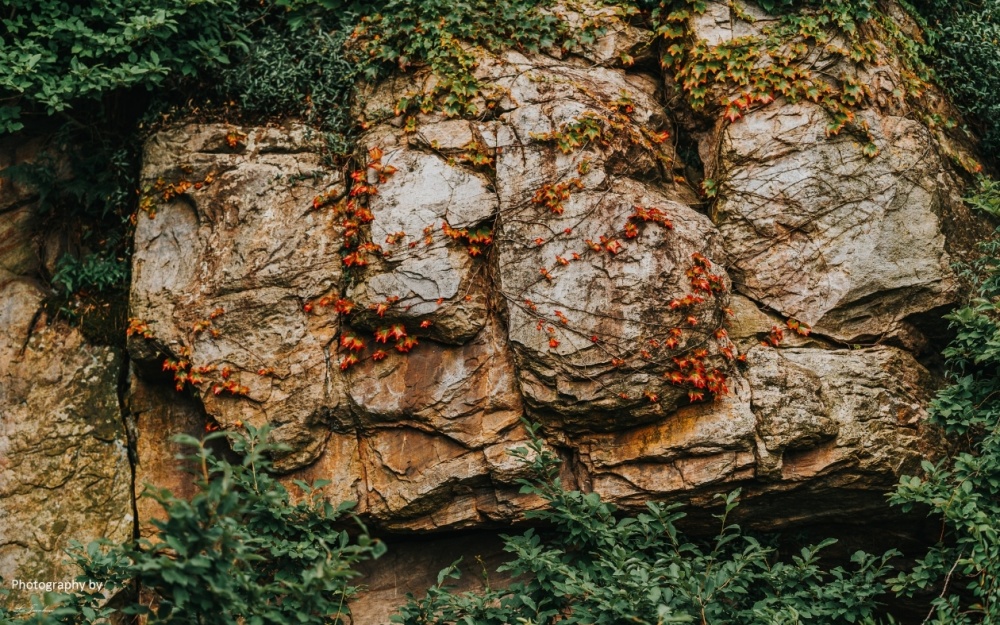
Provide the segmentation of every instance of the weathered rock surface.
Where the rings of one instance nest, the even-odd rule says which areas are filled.
[[[665,109],[660,79],[629,67],[626,57],[648,59],[650,33],[620,21],[605,40],[561,58],[511,52],[477,57],[481,117],[472,121],[406,110],[398,102],[433,90],[436,80],[424,71],[372,85],[359,106],[367,124],[351,178],[325,167],[310,129],[300,126],[245,128],[208,124],[177,125],[148,140],[142,172],[145,197],[136,228],[131,303],[130,369],[122,393],[136,453],[135,481],[186,493],[190,483],[173,468],[172,434],[269,423],[275,439],[290,446],[276,464],[291,479],[330,480],[323,493],[333,501],[352,500],[378,531],[412,535],[507,526],[541,503],[517,492],[525,469],[508,454],[528,439],[521,418],[540,423],[547,442],[564,458],[564,480],[632,510],[649,500],[686,501],[706,508],[717,494],[742,486],[747,520],[762,529],[821,519],[856,520],[888,514],[882,493],[923,459],[941,454],[943,441],[923,420],[936,381],[916,359],[927,343],[912,319],[937,313],[955,300],[957,286],[948,262],[966,251],[948,229],[961,208],[941,139],[889,96],[899,74],[890,64],[863,78],[873,104],[858,111],[881,153],[865,157],[855,136],[826,137],[827,113],[809,102],[761,107],[732,124],[709,106],[696,129],[675,126],[693,115]],[[86,345],[69,329],[35,327],[42,291],[23,275],[4,274],[0,292],[5,356],[0,362],[0,502],[17,514],[0,517],[0,573],[51,565],[52,555],[24,559],[35,543],[10,528],[38,518],[37,544],[53,545],[72,533],[38,511],[51,478],[62,492],[75,480],[104,485],[76,495],[98,498],[72,535],[120,535],[130,523],[120,504],[129,476],[116,392],[121,364],[113,350]],[[403,583],[386,571],[428,561],[417,547],[369,571],[375,594],[358,604],[359,623],[380,622]],[[711,2],[689,25],[697,36],[715,42],[760,31],[738,18],[721,2]],[[709,207],[694,191],[673,135],[695,135],[719,196]],[[25,199],[11,189],[10,210],[0,210],[0,229],[20,241],[34,240]],[[19,245],[0,249],[2,267],[24,273],[40,262]],[[812,336],[777,333],[791,317],[812,327]],[[50,438],[75,451],[71,461],[47,454]],[[155,502],[136,503],[142,524],[161,514]],[[366,262],[346,262],[363,245]]]
[[[719,191],[713,214],[724,240],[736,289],[783,316],[811,325],[816,332],[845,343],[869,342],[882,337],[900,337],[903,342],[919,341],[905,320],[910,316],[955,302],[957,286],[946,242],[944,221],[967,221],[956,178],[945,158],[956,149],[921,123],[900,94],[907,91],[903,67],[880,43],[876,43],[878,63],[857,65],[818,45],[807,63],[827,76],[849,77],[868,93],[868,103],[855,112],[851,123],[835,136],[829,136],[830,115],[819,105],[805,100],[794,104],[783,101],[750,110],[734,124],[721,119],[702,141],[701,151]],[[760,35],[776,21],[750,3],[738,3],[754,20],[748,23],[733,6],[709,1],[706,12],[691,19],[692,34],[714,45],[733,39]],[[870,140],[878,154],[864,155],[861,147]]]
[[[870,495],[891,488],[897,475],[917,471],[921,459],[934,454],[944,442],[924,422],[932,385],[931,375],[906,352],[892,347],[878,347],[853,351],[804,348],[773,349],[759,346],[749,350],[745,374],[734,385],[733,393],[713,404],[685,407],[663,422],[618,433],[584,438],[579,446],[580,460],[595,490],[623,504],[640,504],[656,492],[661,498],[707,504],[719,488],[745,487],[749,499],[785,492],[796,492],[803,502],[819,500],[819,493],[839,502],[838,490]],[[831,509],[820,512],[785,511],[794,518],[832,516],[844,518],[859,511]],[[877,510],[884,507],[876,496],[863,503],[853,497],[857,504]],[[770,527],[783,525],[787,519],[756,519]]]
[[[826,114],[818,105],[802,104],[766,108],[723,130],[718,167],[724,181],[716,212],[740,291],[779,313],[811,325],[816,332],[847,342],[867,341],[899,331],[898,323],[910,315],[955,301],[957,284],[949,266],[940,216],[958,201],[943,174],[944,164],[932,150],[929,131],[914,120],[868,113],[864,116],[883,151],[872,160],[862,154],[855,137],[825,137]]]
[[[132,479],[126,439],[117,394],[122,355],[111,348],[88,345],[79,332],[59,324],[46,327],[41,307],[44,294],[31,282],[3,271],[0,275],[0,415],[0,573],[5,579],[71,581],[79,572],[64,562],[71,540],[85,543],[103,537],[120,541],[130,538],[133,530]],[[17,605],[27,605],[27,593],[16,590],[10,598]]]
[[[155,204],[156,219],[139,218],[132,314],[148,322],[156,339],[133,339],[133,355],[156,360],[152,346],[175,357],[188,347],[194,366],[229,366],[249,393],[215,395],[206,381],[196,393],[208,415],[224,427],[269,421],[295,450],[280,466],[306,479],[331,478],[329,497],[357,499],[360,511],[383,528],[411,531],[482,526],[520,518],[529,503],[515,494],[519,468],[505,452],[524,443],[523,416],[539,422],[569,459],[568,474],[623,506],[636,506],[649,499],[703,501],[741,484],[748,496],[851,491],[856,511],[881,504],[881,491],[924,455],[934,455],[940,442],[920,424],[933,381],[911,355],[895,347],[841,350],[842,343],[894,332],[891,325],[950,302],[955,288],[941,218],[951,200],[947,167],[933,152],[933,137],[918,123],[868,110],[872,132],[891,146],[869,160],[848,137],[825,137],[823,113],[809,105],[767,107],[719,129],[713,175],[725,182],[712,221],[703,214],[690,188],[674,179],[685,167],[659,132],[673,133],[654,78],[577,59],[508,54],[482,58],[477,70],[494,115],[479,122],[400,112],[396,103],[434,85],[425,73],[384,83],[366,95],[364,111],[373,122],[362,140],[363,168],[353,181],[374,190],[351,196],[336,177],[276,181],[276,169],[317,170],[302,129],[239,129],[237,147],[226,148],[227,127],[183,126],[152,139],[144,170],[147,181],[174,176],[178,164],[192,163],[191,181],[219,171],[212,183]],[[371,262],[345,270],[341,261],[344,227],[359,229]],[[777,348],[758,343],[790,316],[814,326],[814,337],[791,335]],[[695,376],[717,370],[730,392],[706,393]],[[380,334],[390,327],[418,340],[399,354]],[[219,305],[226,312],[212,321],[220,336],[190,329]],[[338,221],[346,206],[367,208],[371,217],[348,225]],[[344,202],[314,211],[310,200],[319,195]],[[188,262],[157,267],[168,252]],[[298,146],[280,153],[259,147],[267,143]],[[339,298],[354,306],[335,314],[330,303]],[[741,293],[730,298],[728,266]],[[256,376],[257,368],[274,368],[275,376]],[[326,298],[308,315],[302,307]],[[743,350],[746,364],[729,364]]]
[[[127,440],[117,394],[123,358],[119,349],[88,344],[79,330],[49,320],[43,306],[50,294],[41,279],[51,255],[52,240],[61,234],[60,228],[39,229],[43,221],[34,190],[10,177],[0,177],[0,576],[6,580],[70,581],[80,572],[65,562],[71,541],[88,542],[102,537],[126,541],[133,533],[132,477]],[[44,144],[40,139],[4,141],[0,145],[0,169],[41,163]],[[14,605],[26,607],[29,593],[15,589],[9,599]],[[51,162],[55,176],[62,175],[60,162]]]
[[[177,458],[181,455],[190,455],[192,450],[174,441],[175,436],[185,434],[197,438],[204,434],[205,416],[192,401],[179,395],[171,388],[149,383],[130,371],[127,382],[128,387],[125,397],[128,425],[132,431],[135,451],[134,478],[135,506],[139,521],[138,529],[140,537],[151,537],[156,529],[149,523],[155,519],[164,519],[164,509],[150,496],[143,495],[147,487],[154,489],[167,489],[179,497],[191,497],[194,493],[194,483],[192,475],[185,472]]]
[[[340,376],[331,373],[330,347],[338,327],[335,321],[305,313],[303,303],[330,293],[339,284],[341,239],[331,230],[330,215],[312,210],[316,195],[343,193],[341,178],[324,170],[307,128],[242,130],[232,128],[188,126],[157,135],[147,146],[142,177],[152,205],[138,219],[130,316],[146,322],[154,338],[133,337],[129,348],[134,359],[156,361],[164,355],[185,363],[177,373],[197,375],[206,380],[194,391],[202,398],[206,411],[224,427],[237,427],[237,423],[273,424],[275,439],[290,445],[291,451],[276,464],[289,469],[309,463],[321,453],[329,432],[330,417],[344,407]],[[230,382],[237,392],[223,389]]]

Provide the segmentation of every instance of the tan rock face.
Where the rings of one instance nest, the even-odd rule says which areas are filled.
[[[814,519],[883,514],[885,489],[942,446],[923,422],[934,381],[911,353],[895,346],[857,346],[881,337],[916,351],[923,341],[909,319],[949,304],[956,294],[949,259],[963,254],[945,227],[959,210],[952,173],[935,136],[889,96],[898,77],[891,64],[860,77],[872,88],[871,107],[858,111],[881,152],[866,158],[853,136],[826,137],[827,114],[813,104],[772,103],[733,123],[721,119],[709,128],[677,128],[657,77],[625,68],[624,56],[643,60],[651,33],[620,23],[579,56],[481,55],[475,72],[482,86],[481,119],[466,120],[413,112],[396,115],[397,102],[433,87],[434,79],[422,72],[373,85],[358,107],[368,124],[351,176],[325,167],[315,133],[303,126],[252,128],[189,124],[165,130],[148,141],[142,171],[144,198],[136,229],[128,352],[133,359],[122,396],[136,447],[135,481],[188,493],[191,483],[173,468],[172,434],[270,423],[274,439],[289,446],[275,461],[292,479],[331,481],[323,490],[331,500],[352,500],[379,531],[410,533],[505,526],[541,503],[517,492],[526,469],[508,454],[528,438],[521,418],[540,423],[547,442],[564,458],[564,483],[593,491],[630,510],[652,500],[709,503],[715,495],[742,486],[749,520],[762,528]],[[23,275],[39,265],[20,243],[0,250],[4,265],[0,381],[0,498],[10,514],[0,517],[0,574],[50,567],[62,537],[128,534],[128,471],[117,395],[120,360],[64,328],[35,328],[42,292]],[[672,147],[680,132],[696,135],[720,196],[704,204],[683,176],[693,168]],[[720,2],[689,24],[696,36],[715,42],[756,32]],[[3,188],[0,228],[12,241],[32,241],[30,198]],[[73,492],[63,499],[87,513],[62,524],[44,508],[49,487]],[[812,325],[813,334],[760,345],[790,318]],[[396,587],[377,566],[371,573],[379,597],[392,602]],[[138,500],[142,532],[161,511],[149,500]],[[346,262],[363,245],[366,261]],[[570,18],[594,17],[580,8]]]
[[[122,355],[111,348],[87,345],[79,332],[60,325],[46,326],[40,310],[43,293],[27,281],[4,272],[0,276],[0,420],[0,575],[9,580],[70,581],[79,571],[65,564],[65,551],[73,540],[85,543],[102,537],[122,541],[132,536],[133,525],[131,470],[117,391]],[[14,605],[27,606],[27,593],[15,590],[10,599]]]
[[[214,366],[192,396],[209,417],[228,429],[245,422],[277,424],[275,437],[293,448],[278,464],[301,479],[329,478],[328,497],[358,500],[359,511],[382,528],[407,532],[489,526],[516,520],[537,503],[516,493],[524,469],[507,453],[527,440],[521,417],[541,423],[550,443],[564,455],[567,480],[631,508],[650,500],[705,502],[739,485],[755,501],[802,492],[801,512],[793,505],[767,524],[778,525],[817,504],[811,493],[840,493],[850,504],[837,514],[882,506],[882,491],[922,456],[935,454],[941,442],[921,424],[933,380],[911,354],[893,347],[843,349],[844,342],[904,331],[907,317],[946,305],[955,293],[941,217],[954,207],[947,165],[934,154],[934,137],[915,121],[874,108],[859,112],[885,150],[870,160],[848,136],[827,138],[825,113],[809,104],[767,106],[734,124],[720,123],[702,146],[721,191],[710,218],[680,174],[686,168],[665,138],[674,133],[654,78],[615,67],[607,50],[627,51],[642,36],[626,28],[577,59],[514,54],[481,57],[477,70],[490,115],[477,121],[392,112],[398,102],[434,85],[421,73],[375,85],[361,106],[370,121],[350,183],[322,170],[305,128],[234,129],[217,126],[183,126],[154,137],[147,150],[145,181],[213,180],[152,198],[156,217],[139,216],[132,315],[146,321],[154,338],[132,338],[132,356],[156,364],[164,357],[190,359],[189,371]],[[197,423],[196,411],[168,417],[137,378],[132,387],[142,444],[142,423]],[[691,27],[708,39],[736,36],[714,3]],[[789,335],[778,347],[759,344],[790,317],[813,326],[813,336]],[[215,394],[222,366],[245,392]],[[218,307],[225,310],[198,332],[192,328]],[[366,263],[341,262],[363,245]]]
[[[150,211],[140,215],[137,228],[130,315],[147,323],[153,338],[133,337],[129,348],[134,359],[158,361],[164,357],[183,362],[177,376],[193,375],[206,380],[193,391],[200,397],[207,412],[223,426],[234,427],[237,423],[274,424],[274,438],[292,448],[276,465],[290,470],[315,460],[323,450],[332,416],[344,408],[340,376],[332,374],[330,347],[338,327],[334,321],[305,313],[303,304],[337,289],[341,277],[340,239],[331,226],[332,216],[312,210],[316,195],[344,193],[340,178],[324,170],[308,128],[243,130],[211,126],[185,127],[159,134],[147,144],[143,173]],[[179,380],[181,388],[193,386]]]
[[[147,488],[169,490],[179,497],[190,497],[195,493],[193,479],[177,461],[177,455],[189,455],[191,451],[171,439],[182,434],[198,437],[204,434],[205,418],[201,410],[189,400],[181,397],[171,388],[148,383],[130,371],[125,404],[134,437],[135,454],[134,477],[135,505],[139,520],[139,534],[146,538],[155,534],[150,522],[155,519],[164,519],[165,515],[162,507],[153,498],[143,495]]]
[[[482,54],[475,71],[483,92],[478,120],[394,111],[399,100],[433,88],[435,79],[424,71],[372,85],[358,107],[368,123],[351,177],[324,165],[318,134],[303,125],[259,128],[190,124],[163,130],[148,141],[142,167],[144,201],[136,226],[128,365],[115,349],[87,344],[78,331],[45,323],[42,280],[65,241],[38,232],[39,214],[30,190],[13,183],[0,188],[0,577],[60,580],[73,575],[62,563],[69,540],[132,537],[134,504],[141,536],[164,511],[141,493],[146,484],[187,496],[192,481],[176,466],[174,434],[269,423],[273,439],[288,446],[275,463],[291,480],[328,480],[322,492],[332,501],[352,500],[371,528],[390,539],[390,555],[364,570],[370,592],[355,603],[355,623],[384,623],[408,591],[421,592],[459,555],[467,556],[466,584],[477,578],[479,555],[490,569],[504,557],[494,535],[543,503],[518,491],[527,469],[509,453],[528,440],[522,418],[540,423],[546,441],[563,459],[563,484],[595,492],[629,512],[652,500],[693,504],[691,522],[708,521],[715,496],[742,487],[741,523],[762,530],[828,521],[864,522],[892,517],[882,493],[945,446],[924,418],[936,381],[915,358],[928,344],[913,320],[955,302],[956,280],[948,266],[973,238],[946,154],[957,149],[892,94],[902,78],[892,59],[868,69],[845,65],[820,50],[810,60],[830,74],[849,72],[870,90],[869,104],[855,112],[880,151],[867,158],[857,132],[827,137],[828,115],[815,104],[775,102],[730,123],[711,104],[697,123],[663,94],[663,79],[636,68],[655,67],[652,33],[618,20],[603,38],[575,55]],[[742,2],[755,23],[737,19],[728,3],[710,2],[688,25],[694,36],[713,43],[761,32],[771,18]],[[700,179],[674,148],[680,134],[694,136],[719,196],[709,204],[685,178]],[[33,161],[39,146],[0,144],[0,168]],[[813,327],[812,336],[787,335],[778,346],[760,345],[791,317]],[[614,12],[610,7],[559,8],[571,24]],[[359,244],[367,247],[367,265],[344,262]]]
[[[0,192],[0,576],[5,580],[71,581],[80,571],[68,565],[65,551],[74,540],[85,544],[101,537],[123,542],[133,535],[132,478],[127,438],[117,393],[124,356],[118,349],[88,344],[79,331],[47,318],[43,301],[50,295],[40,278],[46,261],[53,260],[47,249],[64,226],[46,227],[33,190],[17,181],[6,168],[50,164],[56,177],[64,175],[64,163],[42,159],[45,145],[41,140],[10,137],[0,143]],[[15,589],[8,600],[16,607],[27,607],[29,593]]]
[[[946,221],[966,223],[965,210],[957,193],[958,183],[944,155],[956,153],[956,148],[916,120],[920,116],[898,95],[907,91],[902,66],[879,42],[874,42],[878,63],[855,64],[818,45],[805,64],[821,72],[819,80],[842,76],[856,81],[868,93],[865,104],[853,113],[853,121],[834,136],[829,136],[830,115],[820,105],[805,101],[792,104],[780,99],[772,105],[750,109],[735,124],[719,118],[713,131],[705,135],[700,150],[719,193],[712,215],[722,235],[736,289],[769,309],[812,326],[816,332],[842,342],[857,343],[890,336],[914,344],[913,330],[904,320],[911,315],[956,302],[956,285],[945,237]],[[707,10],[689,21],[693,35],[714,45],[741,37],[759,36],[776,21],[753,4],[739,1],[736,8],[721,2],[707,2]],[[878,154],[866,156],[860,147],[870,141]],[[834,46],[844,46],[843,36],[832,33]],[[743,12],[754,18],[750,22],[738,16]]]
[[[883,151],[872,160],[862,154],[855,137],[825,137],[826,113],[816,105],[805,103],[792,106],[768,107],[724,129],[718,162],[724,185],[715,211],[740,291],[783,315],[811,325],[816,332],[850,343],[897,332],[898,323],[910,315],[954,301],[956,289],[939,217],[953,200],[949,185],[941,180],[945,168],[939,157],[927,148],[931,136],[921,124],[905,118],[863,114]]]

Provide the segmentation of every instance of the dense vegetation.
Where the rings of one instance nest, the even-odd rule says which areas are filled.
[[[995,78],[1000,70],[1000,3],[996,0],[925,0],[915,3],[920,14],[925,17],[927,42],[925,53],[936,69],[939,83],[947,90],[959,108],[969,116],[977,136],[981,138],[984,151],[995,154],[1000,147],[1000,84]]]
[[[46,127],[54,132],[55,152],[69,156],[72,175],[58,177],[52,163],[40,162],[4,172],[40,189],[44,208],[79,225],[80,249],[61,258],[49,280],[64,297],[122,292],[128,281],[128,217],[135,209],[139,138],[158,118],[193,112],[237,121],[299,116],[325,131],[331,163],[350,154],[356,126],[349,109],[356,82],[427,64],[440,78],[436,88],[404,106],[474,116],[478,88],[463,41],[489,48],[570,49],[595,37],[600,25],[574,32],[532,0],[152,0],[118,1],[6,0],[0,9],[0,135]],[[714,542],[685,539],[674,526],[681,512],[653,505],[636,517],[623,517],[595,495],[563,490],[555,476],[553,458],[540,446],[525,453],[539,477],[523,486],[550,503],[537,519],[552,530],[534,530],[506,539],[512,559],[504,568],[520,576],[512,586],[469,594],[452,594],[445,584],[456,572],[450,568],[423,599],[413,599],[397,617],[401,623],[670,623],[874,623],[879,601],[933,590],[928,624],[1000,623],[1000,297],[1000,242],[984,242],[982,258],[965,269],[976,297],[949,317],[957,336],[945,353],[953,380],[932,405],[934,416],[965,450],[902,481],[891,501],[905,509],[925,508],[942,519],[943,537],[911,570],[890,573],[891,554],[856,556],[852,567],[827,569],[817,563],[822,543],[788,559],[725,521]],[[145,613],[133,594],[135,579],[158,596],[151,623],[328,623],[346,619],[354,565],[383,551],[360,527],[344,528],[344,512],[313,498],[293,505],[285,488],[270,476],[258,433],[250,429],[248,438],[232,440],[242,459],[235,465],[211,453],[208,442],[191,441],[198,494],[188,502],[165,492],[150,493],[165,507],[167,519],[156,523],[160,542],[90,546],[77,554],[84,576],[125,592],[127,606],[101,604],[94,595],[49,596],[47,610],[18,615],[0,611],[0,621],[45,624],[90,623],[113,612]],[[913,5],[926,27],[926,40],[906,47],[934,70],[989,152],[1000,145],[1000,0],[924,0]],[[849,32],[878,12],[874,0],[761,0],[764,9],[784,13],[806,6]],[[674,9],[698,6],[698,1],[622,3],[641,18],[666,20]],[[1000,190],[985,177],[969,203],[995,215],[1000,213]],[[735,494],[724,501],[727,515],[736,503]]]
[[[465,623],[483,625],[570,623],[608,625],[623,623],[727,623],[746,625],[853,623],[874,622],[877,601],[886,591],[891,551],[878,557],[856,552],[849,571],[840,567],[825,569],[819,565],[819,552],[835,540],[805,548],[791,558],[778,559],[776,551],[726,521],[740,495],[738,491],[725,496],[719,535],[707,543],[683,536],[674,523],[685,515],[674,506],[647,505],[647,511],[636,516],[616,517],[614,508],[596,495],[564,490],[558,477],[558,462],[536,437],[521,457],[531,462],[537,479],[524,482],[522,492],[538,495],[548,503],[547,507],[531,516],[552,530],[505,537],[505,549],[512,558],[498,570],[513,575],[515,580],[509,586],[459,594],[450,592],[444,583],[459,576],[455,567],[442,571],[438,583],[421,599],[412,598],[393,622],[414,625]]]

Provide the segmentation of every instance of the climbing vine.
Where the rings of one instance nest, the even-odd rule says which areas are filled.
[[[781,11],[758,26],[758,18],[741,9],[739,3],[729,3],[735,23],[747,25],[751,33],[714,43],[694,37],[689,29],[692,18],[707,11],[703,0],[676,0],[662,3],[651,12],[656,32],[662,42],[660,60],[695,112],[720,106],[726,119],[733,123],[752,110],[764,107],[781,98],[790,103],[808,101],[821,105],[831,117],[826,129],[828,137],[849,128],[865,140],[862,150],[866,157],[875,158],[880,150],[865,122],[856,122],[855,110],[870,100],[872,93],[858,76],[857,68],[878,63],[880,39],[900,61],[903,83],[892,95],[901,102],[908,97],[916,98],[929,86],[930,72],[921,61],[911,40],[900,32],[892,19],[882,14],[868,0],[805,3],[793,9],[795,3],[776,0],[760,4],[767,11]]]

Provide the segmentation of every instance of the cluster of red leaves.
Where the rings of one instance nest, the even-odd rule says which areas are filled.
[[[688,387],[688,397],[691,402],[701,401],[705,399],[705,391],[717,397],[727,394],[729,390],[726,384],[727,374],[717,368],[707,369],[704,362],[708,355],[708,349],[693,350],[687,357],[674,357],[673,361],[676,367],[666,372],[663,377],[675,385]]]
[[[547,183],[537,190],[532,198],[532,203],[546,208],[556,215],[561,215],[564,211],[563,202],[569,199],[573,189],[581,190],[585,187],[580,179],[575,178],[565,182],[553,184]]]
[[[694,263],[692,267],[685,273],[688,278],[693,289],[709,294],[721,293],[725,291],[725,286],[722,277],[711,272],[711,261],[699,253],[695,252],[692,256]]]
[[[368,255],[372,253],[383,253],[382,246],[363,239],[362,227],[375,219],[367,204],[370,197],[378,194],[378,185],[382,184],[397,171],[396,167],[382,163],[383,153],[379,147],[372,147],[368,153],[369,159],[365,168],[353,171],[350,176],[353,182],[348,197],[339,199],[333,206],[334,213],[342,218],[340,224],[343,230],[345,256],[342,261],[346,267],[363,267],[369,264]],[[312,207],[317,210],[330,205],[338,196],[335,191],[314,197]]]
[[[455,241],[462,241],[466,244],[469,255],[475,257],[482,255],[486,248],[493,243],[493,230],[487,227],[470,230],[466,228],[458,229],[452,228],[447,221],[442,221],[442,230],[446,236]]]
[[[130,318],[126,332],[126,337],[130,337],[136,335],[141,336],[145,339],[150,340],[156,338],[146,322],[137,318]]]
[[[199,190],[211,184],[215,178],[215,174],[210,172],[202,180],[193,182],[184,179],[171,183],[159,177],[152,187],[144,192],[139,202],[139,209],[147,213],[150,218],[155,218],[156,213],[155,204],[157,195],[164,202],[168,202],[174,198],[186,193],[191,189]]]
[[[410,352],[419,342],[417,337],[409,334],[403,324],[398,323],[376,328],[373,332],[374,341],[387,346],[392,343],[397,352],[403,354]],[[341,333],[339,344],[341,349],[347,352],[340,361],[340,370],[345,371],[360,361],[360,355],[366,347],[364,340],[352,331],[345,331]],[[376,347],[371,354],[372,360],[377,361],[385,359],[389,354],[384,350]],[[420,327],[425,328],[430,326],[430,322],[423,322]]]
[[[634,212],[627,220],[624,227],[625,236],[629,239],[635,239],[639,234],[641,225],[645,223],[656,223],[668,230],[673,230],[673,225],[666,215],[661,209],[654,207],[647,208],[636,205],[634,208]]]

